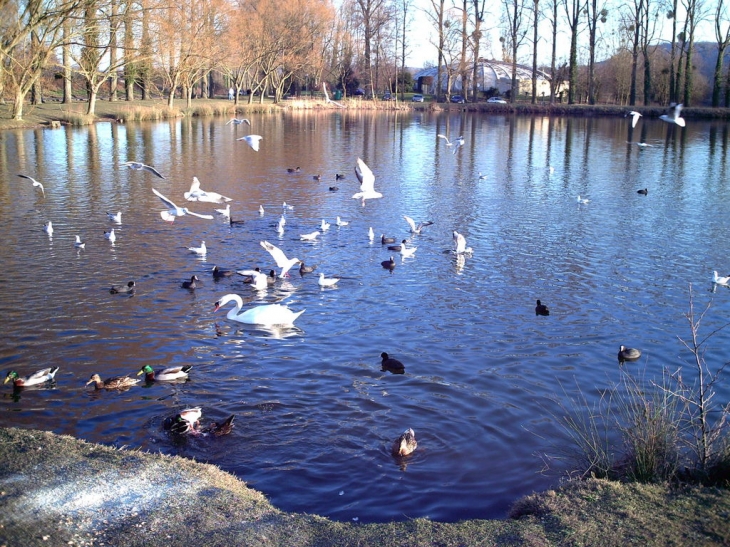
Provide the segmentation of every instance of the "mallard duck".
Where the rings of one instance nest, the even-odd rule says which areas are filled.
[[[20,377],[16,371],[12,370],[8,373],[3,383],[13,382],[14,386],[21,387],[37,385],[52,381],[56,373],[60,369],[58,367],[49,368],[43,369],[25,377]]]
[[[632,348],[627,348],[621,344],[618,354],[618,359],[620,364],[622,364],[626,361],[634,361],[640,358],[641,354],[640,350]]]
[[[127,389],[140,381],[139,379],[133,378],[126,376],[120,376],[112,377],[102,381],[98,374],[93,374],[85,385],[94,384],[97,390],[104,389],[110,390],[117,389],[121,390],[123,389]]]
[[[235,416],[231,414],[225,421],[220,423],[212,422],[204,431],[204,432],[213,434],[215,436],[221,436],[229,434],[233,428],[233,423]]]
[[[548,307],[540,302],[539,298],[536,302],[535,312],[536,316],[538,315],[545,316],[549,316],[550,314]]]
[[[404,364],[398,360],[390,357],[386,352],[381,353],[382,360],[381,365],[382,371],[388,371],[394,374],[404,374],[405,370]]]
[[[129,281],[126,285],[116,286],[112,286],[110,289],[110,294],[125,294],[134,293],[135,289],[135,281]]]
[[[414,452],[417,447],[417,443],[413,429],[409,428],[392,444],[392,454],[395,456],[407,456]]]
[[[202,414],[202,409],[199,407],[194,407],[182,411],[174,416],[166,418],[163,422],[163,427],[175,434],[185,434],[191,432],[196,432],[196,428],[199,424],[199,421]]]
[[[192,368],[192,365],[173,367],[169,367],[155,372],[151,366],[146,365],[136,374],[138,375],[145,374],[145,382],[166,381],[173,381],[188,378],[189,372]]]

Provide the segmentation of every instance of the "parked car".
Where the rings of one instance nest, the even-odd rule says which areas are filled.
[[[412,97],[412,102],[424,102],[424,98],[422,94],[414,94]]]
[[[451,100],[452,103],[465,103],[465,100],[463,96],[459,95],[452,95],[450,100]]]
[[[357,96],[361,96],[365,95],[365,92],[362,88],[358,88],[354,91],[353,95]]]
[[[507,101],[499,97],[494,96],[496,97],[490,97],[487,101],[487,103],[498,104],[507,104]]]
[[[385,92],[383,95],[382,100],[385,101],[389,101],[393,99],[391,93],[389,92]]]

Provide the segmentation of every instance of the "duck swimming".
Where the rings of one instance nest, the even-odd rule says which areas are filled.
[[[59,369],[58,367],[49,368],[43,369],[25,377],[20,377],[18,373],[13,370],[9,371],[3,383],[13,382],[14,387],[23,387],[37,385],[52,381],[53,381],[56,373]]]
[[[192,365],[179,366],[175,367],[169,367],[155,372],[151,366],[146,365],[136,374],[138,375],[145,374],[145,382],[166,381],[172,381],[186,379],[189,377],[189,372],[192,368]]]
[[[127,376],[120,376],[112,377],[102,381],[98,374],[93,374],[85,385],[94,384],[97,390],[103,389],[112,390],[116,389],[119,390],[127,389],[140,381],[139,379],[131,378]]]
[[[396,263],[392,255],[389,259],[390,260],[383,261],[381,262],[381,266],[386,269],[391,270],[395,269]]]
[[[135,281],[130,281],[125,285],[117,286],[113,286],[109,289],[110,294],[127,294],[134,293],[135,289]]]
[[[409,428],[393,443],[391,451],[393,456],[399,456],[401,457],[410,455],[417,449],[417,443],[413,429]]]
[[[223,422],[219,423],[215,422],[211,422],[209,426],[203,430],[204,433],[208,433],[213,435],[217,437],[227,435],[232,431],[233,427],[233,422],[236,415],[231,415]]]
[[[193,290],[197,288],[196,282],[200,280],[196,277],[198,276],[193,275],[189,281],[186,281],[182,282],[181,287],[186,289]]]

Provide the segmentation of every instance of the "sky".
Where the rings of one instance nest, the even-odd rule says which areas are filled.
[[[413,0],[413,21],[410,26],[409,51],[407,65],[414,68],[422,68],[426,62],[435,65],[437,58],[436,47],[431,43],[435,41],[435,31],[431,22],[423,10],[433,10],[431,0]],[[484,32],[488,35],[481,45],[481,56],[490,59],[502,60],[501,46],[499,39],[500,34],[499,21],[502,3],[491,3],[491,13],[485,13],[483,26],[490,30]],[[538,63],[542,65],[550,65],[551,46],[549,42],[551,31],[549,22],[544,20],[539,33],[544,37],[539,45]],[[712,23],[708,20],[698,25],[696,41],[715,41]],[[557,58],[567,61],[569,49],[569,34],[559,32],[558,36],[557,53]],[[518,62],[531,65],[532,51],[531,40],[526,39],[525,44],[519,49]],[[660,39],[669,41],[671,37],[671,22],[667,19]],[[579,63],[581,54],[587,57],[587,45],[584,40],[584,46],[579,53]],[[604,47],[603,51],[610,52],[611,47]],[[612,28],[608,26],[604,29],[609,32]],[[611,21],[611,10],[608,17]]]

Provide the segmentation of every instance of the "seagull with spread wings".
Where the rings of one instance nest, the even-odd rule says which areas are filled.
[[[22,174],[18,174],[19,177],[27,179],[31,181],[33,185],[40,188],[44,198],[45,196],[44,188],[42,184],[42,183],[27,175]]]
[[[278,267],[282,268],[280,275],[282,278],[288,276],[288,272],[293,266],[302,262],[302,261],[297,258],[287,258],[283,251],[267,241],[261,241],[260,244],[263,248],[269,252],[274,259]]]
[[[130,161],[120,164],[120,167],[127,167],[133,170],[142,170],[147,171],[151,173],[160,178],[165,179],[165,177],[161,174],[153,167],[140,162]]]
[[[357,164],[355,168],[355,173],[361,184],[360,187],[360,191],[352,196],[353,199],[361,199],[363,207],[365,204],[365,200],[368,199],[383,198],[382,194],[374,190],[375,177],[369,167],[365,164],[361,158],[357,158]]]
[[[155,189],[152,188],[153,193],[160,198],[161,201],[166,205],[168,209],[160,212],[160,216],[166,221],[173,222],[176,217],[187,215],[196,216],[200,218],[209,219],[209,220],[215,218],[211,215],[204,215],[192,212],[187,207],[179,207]]]
[[[260,147],[260,142],[263,137],[259,135],[246,135],[246,136],[235,139],[241,141],[245,141],[253,150],[258,152]]]

